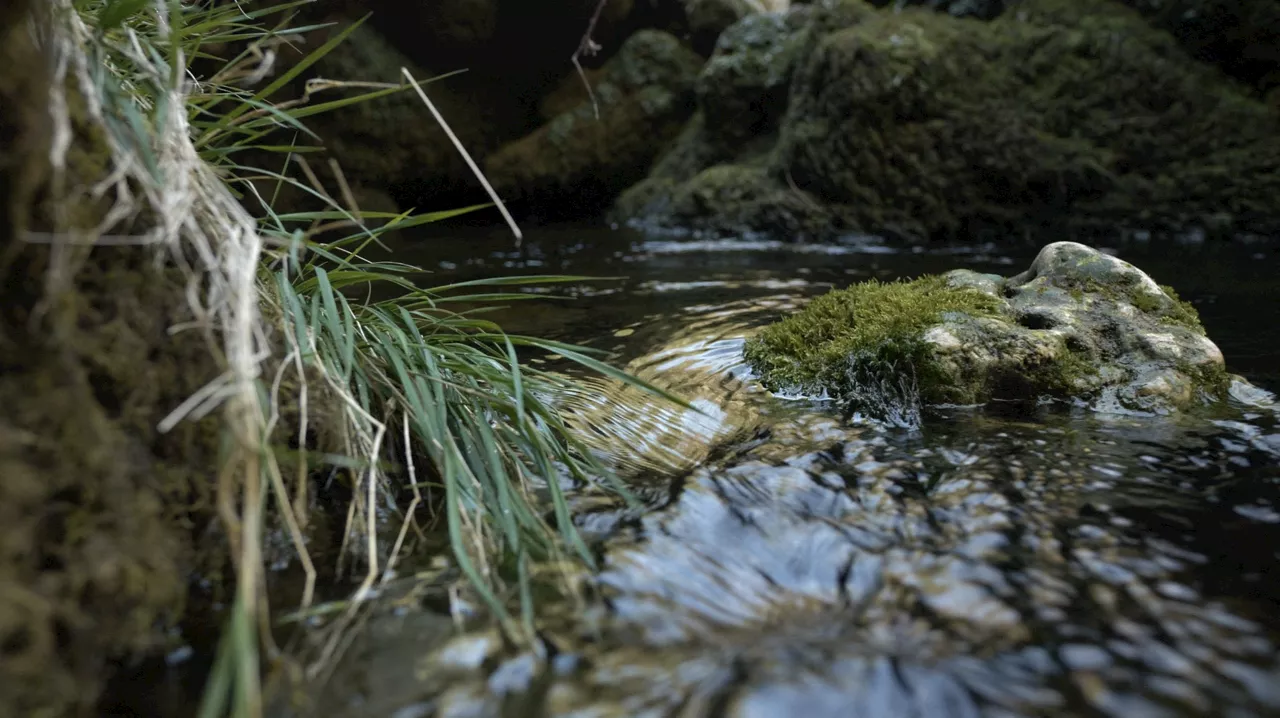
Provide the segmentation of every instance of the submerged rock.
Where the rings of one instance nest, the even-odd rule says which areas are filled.
[[[964,270],[892,284],[868,282],[822,296],[800,313],[765,329],[745,347],[745,356],[770,388],[841,397],[859,409],[883,415],[897,407],[924,404],[973,404],[996,400],[1031,400],[1054,397],[1087,401],[1097,411],[1167,413],[1226,398],[1231,381],[1221,351],[1208,339],[1193,308],[1131,264],[1071,241],[1044,246],[1029,270],[1008,279]]]
[[[859,0],[814,5],[804,22],[784,26],[766,43],[731,43],[740,26],[729,28],[704,72],[704,81],[722,90],[699,94],[701,127],[688,133],[654,169],[648,187],[618,201],[614,217],[643,226],[675,226],[686,218],[665,212],[682,185],[713,165],[755,164],[773,185],[801,194],[833,218],[828,232],[857,231],[921,238],[976,231],[1072,225],[1084,227],[1135,225],[1150,229],[1207,228],[1262,232],[1277,229],[1280,199],[1280,114],[1216,71],[1190,57],[1169,34],[1151,28],[1139,14],[1117,3],[1101,1],[1027,0],[989,23],[919,9],[877,10]],[[735,207],[705,206],[694,227],[711,234],[736,234]],[[783,74],[789,87],[784,96],[772,82],[714,81],[731,57],[735,67],[759,67],[758,77]],[[748,108],[738,124],[715,120],[730,87],[733,107]],[[759,108],[775,108],[782,97],[787,107],[777,122],[759,122]],[[773,233],[786,236],[785,222]]]

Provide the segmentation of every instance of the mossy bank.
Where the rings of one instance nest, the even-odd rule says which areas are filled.
[[[219,374],[208,347],[196,331],[171,336],[170,327],[195,319],[185,310],[186,282],[148,247],[77,247],[73,239],[100,222],[108,206],[88,193],[110,164],[101,135],[84,118],[77,86],[68,79],[72,142],[63,179],[49,169],[51,133],[49,56],[32,42],[23,2],[0,13],[0,327],[0,539],[0,715],[40,718],[95,714],[94,705],[114,663],[172,648],[193,575],[216,576],[228,553],[217,532],[211,532],[220,437],[217,419],[182,423],[166,434],[156,428],[165,415]]]
[[[1231,381],[1221,351],[1208,339],[1193,307],[1128,263],[1074,242],[1058,242],[1044,247],[1029,270],[1009,278],[963,270],[896,283],[867,282],[817,298],[801,312],[761,331],[745,345],[745,357],[769,389],[830,397],[850,402],[855,410],[882,415],[938,404],[977,404],[995,400],[1027,401],[1054,398],[1083,402],[1100,411],[1168,413],[1224,399]]]

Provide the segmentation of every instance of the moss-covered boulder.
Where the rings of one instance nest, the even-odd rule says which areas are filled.
[[[803,192],[774,181],[761,166],[724,164],[710,167],[684,182],[655,179],[647,180],[628,190],[617,202],[620,207],[632,207],[635,214],[659,219],[652,228],[678,227],[699,235],[771,235],[780,232],[791,238],[820,238],[829,234],[834,221],[828,209]]]
[[[852,223],[866,229],[926,236],[1043,223],[1048,216],[1103,226],[1129,223],[1170,229],[1204,224],[1248,230],[1274,230],[1280,206],[1280,119],[1270,108],[1252,100],[1214,70],[1187,57],[1168,34],[1151,30],[1137,14],[1106,0],[1032,0],[991,23],[969,22],[927,12],[884,13],[825,37],[798,75],[777,161],[800,187],[846,210]]]
[[[861,231],[920,238],[993,230],[1130,225],[1150,229],[1202,228],[1264,233],[1280,229],[1280,114],[1214,69],[1191,58],[1168,33],[1153,29],[1135,12],[1111,0],[1028,0],[989,23],[919,9],[877,10],[858,0],[818,5],[802,28],[787,103],[776,141],[770,129],[735,137],[702,106],[702,133],[671,152],[720,163],[741,164],[744,153],[758,159],[772,182],[806,193],[836,219],[831,231]],[[618,204],[617,219],[659,225],[665,218],[646,214],[654,205]],[[757,51],[762,54],[785,43],[778,39]],[[748,107],[768,107],[762,93]],[[715,208],[709,208],[705,226],[714,226]],[[704,105],[719,98],[710,93],[699,98]]]
[[[817,298],[801,312],[763,330],[746,344],[746,358],[765,384],[775,390],[841,398],[872,414],[936,404],[975,404],[995,400],[1035,401],[1048,396],[1086,402],[1096,410],[1166,413],[1224,399],[1231,384],[1221,352],[1205,334],[1194,308],[1131,264],[1071,241],[1044,246],[1029,270],[1008,279],[964,270],[897,283],[867,282]]]
[[[821,236],[829,230],[829,213],[825,207],[768,170],[769,159],[787,103],[792,73],[803,53],[814,15],[812,6],[802,5],[783,11],[751,14],[720,35],[715,51],[700,73],[695,90],[699,110],[654,165],[645,180],[628,189],[615,203],[611,214],[621,221],[655,229],[678,228],[701,234],[723,235],[750,232],[785,233],[796,238]]]
[[[670,34],[646,29],[631,36],[613,59],[605,65],[594,88],[596,105],[586,99],[528,135],[504,146],[485,160],[485,174],[515,212],[533,212],[544,218],[568,215],[577,216],[605,207],[624,189],[640,180],[661,149],[677,135],[692,111],[693,86],[703,60]]]
[[[725,31],[720,37],[714,53],[701,72],[696,88],[699,107],[705,115],[706,129],[721,140],[736,143],[751,137],[775,131],[786,109],[791,76],[798,59],[803,56],[804,28],[813,15],[811,6],[799,6],[789,11],[751,14]]]

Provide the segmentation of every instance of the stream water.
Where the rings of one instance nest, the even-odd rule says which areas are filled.
[[[318,696],[317,715],[410,718],[480,716],[835,716],[1280,715],[1280,422],[1273,411],[1237,406],[1191,419],[1107,416],[1048,407],[1032,415],[996,407],[938,412],[913,431],[847,418],[831,405],[775,398],[754,384],[740,357],[744,337],[830,288],[873,277],[888,279],[963,267],[1010,275],[1027,267],[1042,242],[920,249],[855,239],[838,245],[794,246],[762,241],[702,242],[586,226],[535,229],[518,249],[502,231],[478,229],[404,238],[394,247],[396,259],[434,269],[430,283],[504,274],[570,273],[623,279],[572,284],[557,291],[574,299],[523,303],[498,317],[509,330],[574,341],[613,351],[617,363],[694,401],[701,414],[651,402],[626,412],[636,398],[606,381],[569,402],[583,418],[627,439],[610,454],[642,500],[640,510],[594,494],[577,498],[578,523],[599,551],[602,568],[585,599],[546,600],[541,655],[507,646],[482,626],[457,632],[434,589],[408,582],[354,634]],[[1280,382],[1280,244],[1116,237],[1109,247],[1194,303],[1232,370],[1275,392]]]

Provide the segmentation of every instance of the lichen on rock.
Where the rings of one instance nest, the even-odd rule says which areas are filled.
[[[769,388],[838,397],[872,410],[890,403],[918,401],[922,405],[983,403],[991,400],[1036,401],[1047,397],[1077,401],[1103,412],[1169,413],[1225,399],[1231,383],[1221,351],[1206,336],[1194,309],[1133,265],[1075,242],[1058,242],[1045,246],[1027,271],[1009,278],[963,270],[896,283],[867,282],[820,297],[799,313],[765,329],[746,344],[745,357]],[[884,390],[900,393],[886,401]]]

